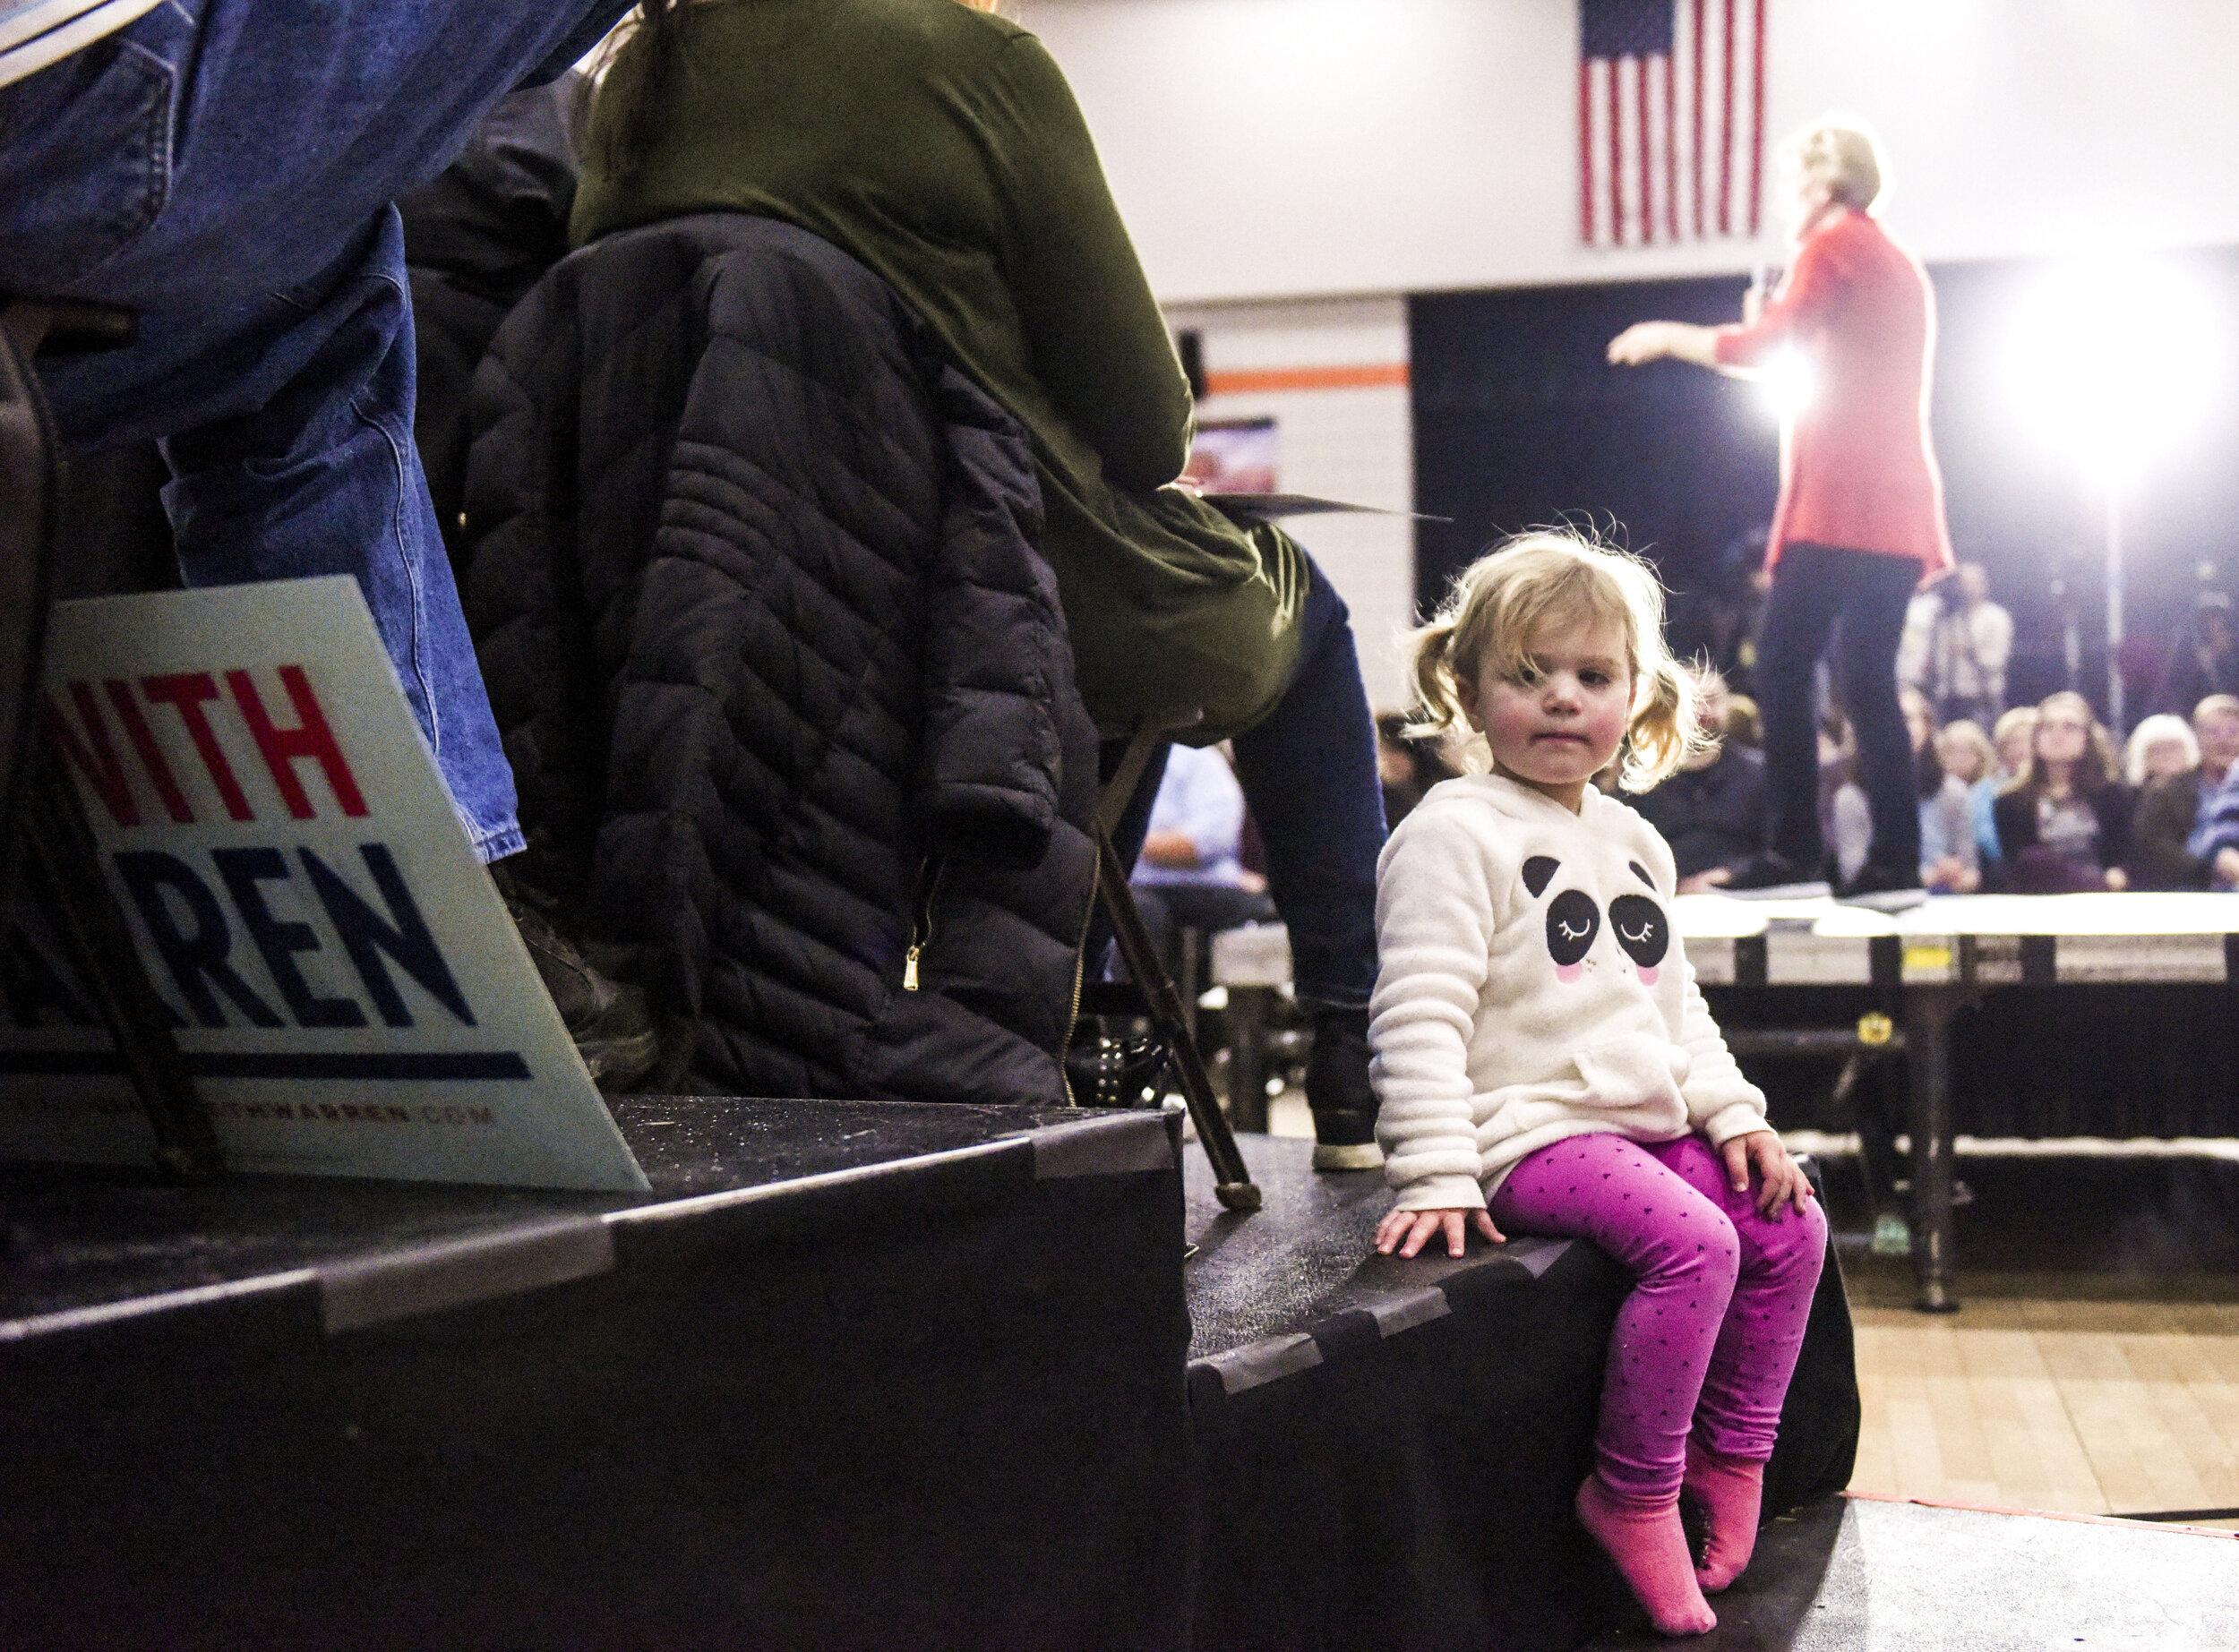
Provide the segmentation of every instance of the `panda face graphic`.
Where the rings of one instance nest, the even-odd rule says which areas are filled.
[[[1618,945],[1636,967],[1643,984],[1653,986],[1658,979],[1660,966],[1669,949],[1670,936],[1669,920],[1655,902],[1644,896],[1628,894],[1616,897],[1610,903],[1609,920]]]
[[[1571,889],[1559,893],[1548,905],[1546,920],[1548,950],[1557,966],[1557,978],[1566,982],[1577,980],[1601,924],[1601,914],[1593,900],[1582,890]]]
[[[1558,980],[1568,984],[1583,975],[1602,924],[1602,913],[1593,898],[1582,889],[1559,891],[1548,903],[1545,917],[1548,946]],[[1669,919],[1658,903],[1643,895],[1627,894],[1617,896],[1609,905],[1610,926],[1621,950],[1634,966],[1644,987],[1655,985],[1671,942]],[[1529,894],[1536,899],[1546,892],[1560,866],[1553,857],[1535,856],[1526,860],[1521,871]],[[1630,869],[1652,889],[1653,884],[1644,869],[1634,864]]]

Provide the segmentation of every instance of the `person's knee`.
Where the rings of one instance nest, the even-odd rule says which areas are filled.
[[[1739,1277],[1742,1246],[1735,1224],[1713,1203],[1691,1192],[1686,1205],[1650,1256],[1646,1275],[1698,1280],[1729,1292]],[[1643,1214],[1652,1219],[1656,1213],[1651,1210]]]
[[[1791,1207],[1783,1210],[1778,1221],[1762,1219],[1757,1221],[1756,1248],[1763,1254],[1764,1271],[1771,1277],[1786,1279],[1809,1274],[1815,1277],[1823,1259],[1828,1236],[1828,1223],[1822,1203],[1816,1198],[1808,1201],[1801,1211]]]

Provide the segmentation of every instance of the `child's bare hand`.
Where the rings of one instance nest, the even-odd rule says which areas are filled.
[[[1726,1141],[1720,1149],[1734,1191],[1747,1191],[1752,1164],[1763,1179],[1755,1202],[1760,1212],[1773,1221],[1780,1220],[1780,1206],[1790,1202],[1800,1213],[1814,1195],[1809,1182],[1774,1132],[1768,1130],[1749,1133]]]
[[[1391,1255],[1396,1248],[1400,1255],[1412,1259],[1433,1236],[1443,1231],[1449,1256],[1458,1258],[1463,1255],[1467,1228],[1472,1222],[1487,1239],[1497,1244],[1505,1241],[1486,1210],[1454,1209],[1389,1211],[1379,1224],[1376,1237],[1376,1248],[1383,1254]]]

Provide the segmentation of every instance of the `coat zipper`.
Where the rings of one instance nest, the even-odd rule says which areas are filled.
[[[924,892],[914,912],[910,944],[905,951],[902,984],[904,990],[914,992],[921,989],[921,959],[933,938],[933,912],[946,869],[945,859],[931,856],[921,865],[918,884]]]
[[[921,989],[921,962],[933,937],[933,912],[946,869],[946,860],[930,856],[920,868],[919,885],[925,892],[914,911],[911,942],[905,951],[902,981],[903,990],[914,992]],[[1096,893],[1093,884],[1076,946],[1068,1011],[1059,1045],[1059,1072],[1068,1106],[1077,1106],[1062,1056],[1069,1047],[1078,1021],[1085,978],[1086,944],[1094,923]]]

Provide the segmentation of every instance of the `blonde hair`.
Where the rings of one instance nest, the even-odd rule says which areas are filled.
[[[1969,719],[1959,719],[1943,726],[1937,733],[1936,740],[1945,746],[1964,748],[1974,758],[1977,766],[1974,779],[1967,783],[1970,785],[1998,774],[1999,763],[1994,743],[1979,724]],[[1939,750],[1939,757],[1948,772],[1956,773],[1959,767]]]
[[[1540,529],[1514,536],[1459,574],[1435,618],[1409,637],[1412,677],[1420,705],[1408,733],[1432,736],[1468,725],[1456,681],[1465,673],[1473,680],[1488,663],[1506,679],[1528,683],[1535,673],[1529,653],[1543,626],[1588,620],[1616,624],[1624,634],[1632,684],[1627,732],[1617,759],[1618,781],[1627,791],[1645,791],[1673,772],[1702,741],[1694,727],[1693,687],[1663,638],[1663,590],[1653,569],[1642,560],[1566,530]]]
[[[2037,706],[2030,705],[2010,707],[1995,719],[1991,732],[1994,753],[2005,743],[2010,734],[2025,727],[2029,729],[2033,739],[2034,725],[2039,715]]]
[[[1862,211],[1870,209],[1884,191],[1885,170],[1877,141],[1866,124],[1856,116],[1830,113],[1789,135],[1780,146],[1780,158],[1807,181],[1825,185],[1832,201]]]

